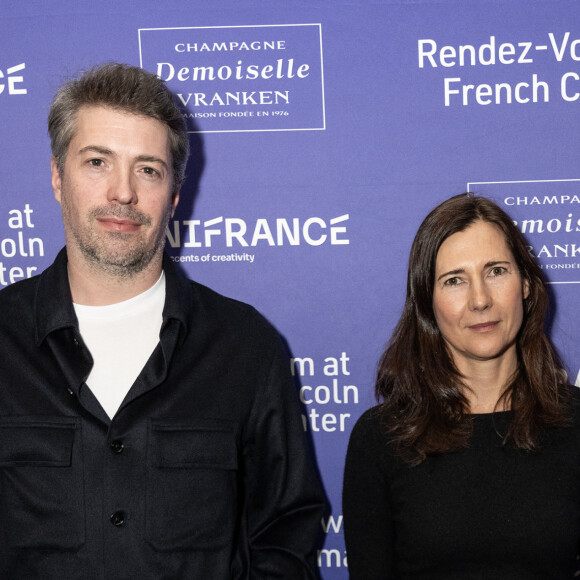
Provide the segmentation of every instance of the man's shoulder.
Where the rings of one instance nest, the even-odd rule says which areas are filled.
[[[225,308],[244,315],[246,314],[251,315],[258,314],[256,309],[252,306],[246,303],[231,297],[226,296],[215,290],[197,281],[187,278],[187,282],[193,290],[194,295],[199,300],[205,304],[214,306],[216,305],[221,308]]]
[[[256,308],[249,304],[231,297],[226,296],[209,287],[194,280],[188,279],[194,299],[209,313],[213,315],[223,317],[233,321],[263,324],[270,326],[262,314]]]
[[[0,342],[8,340],[15,335],[21,335],[33,332],[34,326],[34,316],[37,291],[38,277],[17,281],[16,282],[0,290],[0,333],[1,337]]]
[[[206,286],[192,280],[188,280],[191,304],[189,305],[190,313],[187,317],[187,325],[189,337],[196,342],[203,341],[207,344],[212,344],[214,348],[228,352],[231,357],[235,351],[236,356],[246,357],[250,361],[257,357],[265,361],[283,356],[287,351],[284,341],[276,329],[256,308],[239,300],[225,296]]]
[[[26,279],[20,280],[0,290],[0,305],[4,308],[12,304],[20,304],[25,305],[30,302],[31,306],[39,292],[39,285],[44,288],[44,293],[53,296],[60,296],[63,286],[68,286],[66,263],[66,250],[63,248],[55,258],[52,264],[48,265],[45,269],[34,276]]]
[[[36,293],[39,278],[41,274],[27,279],[26,279],[15,282],[5,287],[0,290],[0,304],[2,308],[6,308],[8,305],[18,303],[24,304],[29,301],[33,300]]]

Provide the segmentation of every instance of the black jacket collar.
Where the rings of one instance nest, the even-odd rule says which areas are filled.
[[[35,297],[36,343],[41,344],[49,334],[62,328],[79,327],[72,301],[68,280],[66,248],[62,248],[52,265],[40,275]],[[163,313],[163,326],[171,319],[177,319],[182,325],[182,338],[187,333],[192,305],[192,288],[187,279],[178,272],[167,254],[163,255],[163,268],[166,278],[166,298]]]

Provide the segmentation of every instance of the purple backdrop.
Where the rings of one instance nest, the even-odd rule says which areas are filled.
[[[183,102],[196,150],[175,222],[170,224],[168,250],[190,277],[258,307],[286,338],[301,387],[305,426],[312,437],[332,511],[321,524],[328,534],[319,561],[323,579],[347,579],[341,512],[341,480],[348,435],[358,416],[373,403],[372,388],[376,362],[399,315],[404,296],[407,256],[415,230],[428,210],[447,197],[468,189],[491,197],[507,210],[524,233],[551,283],[555,304],[551,333],[568,366],[572,381],[580,384],[580,355],[577,338],[580,271],[580,181],[577,120],[580,106],[580,8],[577,2],[520,0],[412,2],[407,0],[334,2],[224,0],[220,2],[173,0],[135,3],[31,0],[5,7],[0,15],[0,118],[3,170],[0,174],[0,286],[46,268],[64,241],[58,208],[51,193],[46,117],[50,100],[59,83],[78,70],[110,59],[139,65],[162,76]]]

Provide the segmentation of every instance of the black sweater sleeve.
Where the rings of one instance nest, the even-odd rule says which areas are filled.
[[[387,438],[378,432],[381,426],[371,419],[374,412],[371,408],[359,419],[352,432],[348,448],[344,478],[343,499],[343,514],[348,563],[351,580],[389,580],[397,578],[395,555],[395,535],[390,495],[383,467],[383,457],[386,452]]]

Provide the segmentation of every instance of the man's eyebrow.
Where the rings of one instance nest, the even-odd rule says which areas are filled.
[[[93,152],[97,153],[101,155],[109,155],[107,156],[115,155],[113,151],[105,147],[100,146],[96,145],[89,145],[79,150],[79,154],[87,152]]]
[[[163,159],[150,155],[140,155],[136,157],[136,161],[146,162],[151,163],[156,163],[161,164],[165,169],[169,169],[167,164]]]

